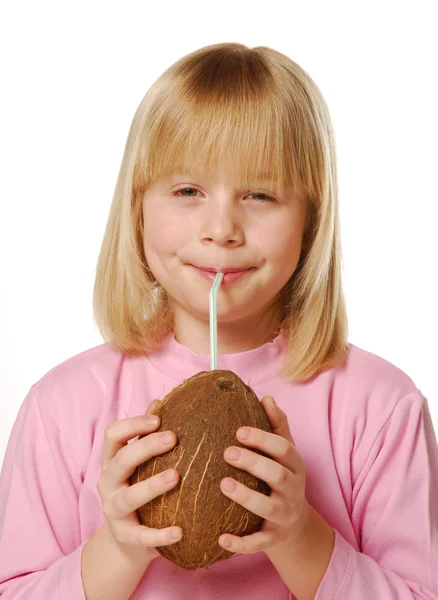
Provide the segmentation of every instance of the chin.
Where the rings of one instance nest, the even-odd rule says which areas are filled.
[[[236,324],[240,322],[251,320],[252,316],[247,314],[245,307],[243,307],[239,310],[233,309],[220,308],[218,305],[216,315],[218,324],[227,324],[235,322]],[[201,309],[197,310],[194,306],[190,308],[187,308],[187,312],[199,319],[205,321],[209,323],[210,315],[209,309],[206,311]]]

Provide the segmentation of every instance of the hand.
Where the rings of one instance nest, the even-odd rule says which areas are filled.
[[[179,472],[173,468],[130,486],[129,479],[137,466],[154,456],[167,452],[175,446],[177,439],[173,431],[171,441],[163,446],[164,432],[152,433],[161,425],[159,416],[155,424],[148,423],[146,418],[156,406],[158,401],[154,401],[148,408],[146,415],[116,421],[108,425],[105,430],[100,479],[97,483],[97,488],[101,497],[103,511],[114,539],[124,554],[135,562],[153,559],[160,556],[155,547],[176,543],[182,536],[181,528],[170,527],[159,529],[149,528],[140,524],[135,510],[160,495],[176,486],[179,481]],[[174,479],[168,483],[163,477],[170,473],[174,473]],[[128,440],[133,439],[136,433],[144,436],[127,445]],[[176,530],[180,532],[181,536],[170,538],[170,532]]]
[[[260,530],[247,536],[237,536],[229,534],[222,535],[218,541],[221,546],[232,552],[246,554],[262,551],[268,552],[272,549],[295,544],[306,532],[311,520],[312,510],[305,496],[305,476],[306,468],[304,462],[297,451],[289,427],[286,414],[275,404],[270,396],[264,396],[262,403],[271,425],[273,433],[250,427],[240,428],[235,435],[242,444],[256,448],[268,454],[272,459],[258,454],[247,449],[232,447],[226,449],[224,457],[229,464],[247,471],[267,483],[271,489],[270,496],[251,490],[246,486],[230,478],[226,478],[221,481],[221,490],[228,497],[264,519]],[[236,460],[227,459],[230,448],[240,450],[240,457]],[[227,491],[226,482],[235,482],[235,491]],[[240,434],[243,428],[249,432],[249,437],[245,439]]]

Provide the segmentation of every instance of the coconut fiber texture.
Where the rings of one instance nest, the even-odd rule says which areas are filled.
[[[174,487],[136,510],[140,523],[149,527],[162,528],[176,525],[182,528],[183,538],[172,545],[156,547],[159,553],[182,568],[191,570],[205,567],[235,555],[220,546],[217,541],[221,534],[230,533],[239,536],[248,535],[260,529],[263,519],[222,494],[220,483],[223,478],[229,476],[258,492],[269,496],[271,491],[267,483],[242,470],[228,464],[223,457],[225,449],[230,446],[245,447],[236,438],[237,429],[245,425],[271,432],[271,428],[263,407],[253,390],[231,370],[213,370],[199,372],[176,387],[158,404],[153,412],[161,417],[160,431],[170,430],[175,433],[178,440],[175,447],[164,454],[155,456],[137,467],[130,479],[130,483],[134,484],[170,468],[178,469],[181,481]],[[266,456],[262,451],[251,448],[253,452]]]

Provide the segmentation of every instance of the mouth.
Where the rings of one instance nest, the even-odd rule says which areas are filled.
[[[256,267],[241,268],[227,267],[221,268],[223,269],[204,267],[198,267],[194,265],[190,265],[197,271],[200,276],[212,282],[213,282],[218,272],[225,273],[222,281],[221,286],[230,284],[235,282],[246,276],[250,273],[256,269]]]
[[[255,267],[245,267],[235,268],[231,267],[217,268],[212,268],[200,266],[192,265],[196,268],[200,269],[204,271],[215,273],[217,274],[217,273],[221,272],[225,274],[228,273],[237,273],[242,272]]]

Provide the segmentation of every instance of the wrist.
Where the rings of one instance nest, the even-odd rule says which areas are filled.
[[[122,566],[124,564],[128,569],[137,568],[144,571],[158,554],[155,548],[148,549],[147,547],[126,545],[118,542],[115,538],[110,528],[108,522],[104,526],[107,543],[113,548],[115,553],[119,555]]]
[[[321,536],[322,536],[329,526],[308,502],[305,507],[305,513],[295,533],[283,543],[276,546],[266,552],[269,558],[284,554],[284,552],[300,553],[303,547],[312,543]]]

